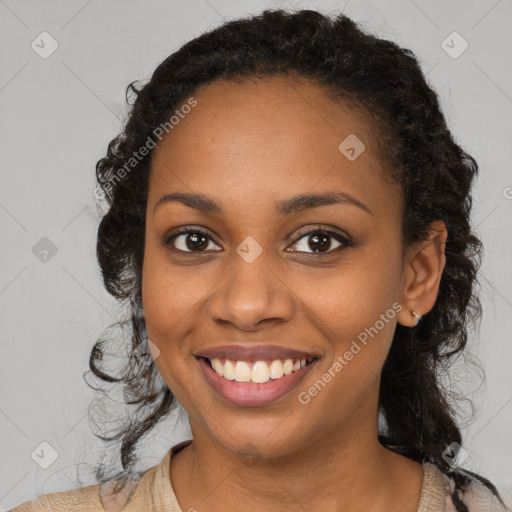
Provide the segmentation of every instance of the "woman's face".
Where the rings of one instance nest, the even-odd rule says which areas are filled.
[[[371,131],[363,118],[341,103],[332,103],[316,85],[279,78],[209,85],[194,94],[197,103],[156,147],[152,162],[148,200],[143,277],[143,300],[149,338],[160,351],[155,361],[163,378],[188,413],[194,436],[207,435],[230,452],[278,456],[324,438],[328,431],[348,436],[357,431],[374,434],[377,422],[377,402],[380,375],[398,319],[412,316],[404,311],[398,315],[404,289],[402,253],[400,191],[381,178],[385,172]],[[211,368],[205,356],[219,356],[223,377]],[[296,358],[315,359],[297,371]],[[331,201],[295,197],[330,195]],[[188,199],[172,200],[171,194],[188,195]],[[177,230],[188,226],[191,232],[177,235]],[[288,358],[296,365],[290,374]],[[334,233],[317,233],[320,228]],[[273,352],[268,345],[280,347]]]

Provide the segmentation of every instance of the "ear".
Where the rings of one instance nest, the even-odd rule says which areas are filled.
[[[404,308],[398,313],[397,322],[404,326],[411,327],[416,325],[417,320],[411,311],[414,311],[421,316],[429,312],[434,305],[437,298],[441,277],[445,264],[445,247],[447,236],[447,230],[444,222],[439,220],[432,223],[429,230],[429,235],[427,239],[416,243],[407,249],[404,258],[404,267],[402,277],[402,294],[400,303]]]

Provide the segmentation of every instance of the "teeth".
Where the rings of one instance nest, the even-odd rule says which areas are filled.
[[[262,361],[257,361],[259,362],[254,363],[252,370],[251,378],[252,382],[258,383],[262,383],[267,382],[270,380],[271,371],[266,363]],[[277,361],[273,361],[272,364],[276,363],[281,364]]]
[[[231,361],[227,360],[226,360],[224,365],[223,368],[223,377],[229,380],[234,380],[235,378],[235,367]],[[217,358],[217,360],[220,365],[220,362]]]
[[[252,374],[251,369],[248,363],[244,361],[237,361],[235,367],[235,381],[240,382],[250,382]]]
[[[279,378],[283,376],[285,372],[284,371],[283,365],[281,361],[275,360],[271,363],[269,370],[270,370],[270,378],[275,379]],[[266,363],[265,366],[267,366]],[[254,368],[253,371],[254,373]]]
[[[219,359],[215,358],[211,360],[211,363],[213,368],[219,376],[224,376],[224,368],[222,364],[220,363]]]
[[[300,359],[273,360],[269,366],[266,361],[258,361],[254,363],[249,363],[245,361],[233,361],[226,359],[223,364],[219,358],[214,358],[210,360],[213,370],[220,376],[230,380],[234,380],[238,382],[246,382],[263,383],[280,378],[293,372],[298,371],[314,359]]]

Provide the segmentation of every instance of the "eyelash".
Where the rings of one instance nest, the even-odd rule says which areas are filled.
[[[293,241],[290,236],[288,240],[292,242],[292,245],[296,245],[302,238],[316,234],[322,234],[330,236],[342,244],[338,247],[334,249],[330,249],[325,252],[310,252],[298,251],[299,253],[308,255],[314,257],[326,256],[349,247],[353,247],[354,243],[351,239],[337,231],[321,227],[318,227],[304,231],[299,232]],[[162,242],[163,247],[170,249],[182,254],[206,253],[206,251],[183,251],[171,246],[174,239],[183,234],[198,233],[212,240],[208,232],[201,228],[190,226],[184,226],[172,235],[165,238]]]

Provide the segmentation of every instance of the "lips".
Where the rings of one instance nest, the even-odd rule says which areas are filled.
[[[318,361],[316,360],[297,371],[276,380],[271,380],[263,384],[248,382],[237,382],[233,380],[227,380],[216,373],[204,358],[198,358],[197,360],[204,376],[207,382],[216,393],[230,404],[240,407],[257,407],[266,406],[277,402],[294,391],[302,382]]]
[[[268,345],[227,345],[203,349],[194,355],[200,357],[211,359],[215,358],[222,359],[227,359],[231,360],[253,362],[261,360],[288,359],[308,359],[313,358],[318,359],[320,355],[295,349],[287,348],[282,346],[266,344]]]
[[[209,385],[223,398],[235,406],[254,407],[269,405],[280,400],[297,388],[321,357],[309,352],[273,345],[230,345],[203,349],[195,355],[204,376]]]

